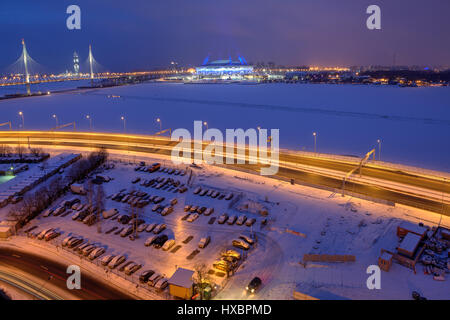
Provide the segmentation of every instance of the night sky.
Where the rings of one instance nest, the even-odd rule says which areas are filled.
[[[95,59],[109,71],[128,71],[167,67],[172,59],[182,65],[199,65],[208,54],[215,59],[243,55],[248,62],[271,61],[281,65],[318,65],[322,66],[341,65],[392,65],[395,53],[397,65],[450,65],[450,0],[389,0],[385,1],[347,0],[230,0],[226,1],[210,0],[84,0],[70,0],[8,1],[2,0],[0,4],[0,34],[1,38],[0,67],[1,72],[20,56],[20,39],[25,38],[30,55],[48,71],[60,72],[70,68],[73,52],[78,51],[81,62],[87,59],[88,45],[92,42]],[[382,30],[367,30],[366,25],[366,9],[371,3],[381,6]],[[81,30],[67,30],[66,25],[66,7],[74,3],[81,7]]]

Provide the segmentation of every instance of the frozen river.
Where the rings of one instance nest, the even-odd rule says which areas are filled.
[[[0,122],[12,121],[15,129],[22,124],[17,112],[24,111],[25,129],[48,129],[56,123],[51,116],[56,113],[60,124],[76,121],[78,130],[89,130],[88,113],[92,118],[94,131],[123,132],[122,116],[126,117],[127,132],[150,135],[160,130],[155,118],[161,118],[163,128],[186,128],[192,132],[194,120],[207,121],[209,128],[217,128],[223,131],[227,128],[280,128],[280,147],[312,151],[314,143],[312,132],[317,132],[317,148],[319,152],[360,156],[376,146],[377,138],[382,140],[382,160],[446,171],[450,172],[450,87],[404,88],[385,86],[282,84],[243,85],[237,84],[203,85],[188,85],[172,83],[150,83],[137,85],[59,94],[48,96],[7,100],[0,101],[1,114]]]

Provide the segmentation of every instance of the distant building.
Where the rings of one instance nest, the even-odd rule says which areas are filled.
[[[253,74],[253,66],[249,65],[244,58],[239,56],[237,60],[232,60],[231,57],[227,60],[221,60],[209,61],[209,58],[206,58],[202,65],[196,68],[196,73],[199,78],[217,78],[221,79],[236,78],[240,78],[244,76]]]

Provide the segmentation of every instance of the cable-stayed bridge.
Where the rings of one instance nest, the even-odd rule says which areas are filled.
[[[89,53],[85,64],[87,72],[74,72],[59,74],[50,74],[44,72],[45,68],[33,59],[29,54],[24,39],[22,39],[22,52],[19,58],[13,63],[6,68],[6,71],[2,77],[0,77],[0,87],[5,86],[13,86],[22,85],[26,86],[27,94],[31,95],[31,85],[35,84],[66,81],[91,80],[91,86],[94,86],[94,80],[110,79],[115,79],[120,82],[120,79],[126,77],[136,77],[155,74],[159,72],[140,72],[120,73],[100,72],[103,68],[94,58],[91,45],[89,45]]]

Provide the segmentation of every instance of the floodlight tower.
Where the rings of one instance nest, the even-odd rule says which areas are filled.
[[[90,72],[91,86],[93,86],[94,73],[93,72],[93,57],[92,52],[91,45],[89,45],[89,58]]]
[[[26,79],[26,83],[27,93],[29,95],[31,94],[30,85],[30,76],[28,70],[28,55],[24,39],[22,39],[23,53],[22,52],[24,63]]]
[[[73,66],[74,72],[77,76],[79,73],[79,57],[77,53],[78,52],[74,52],[73,59]]]

